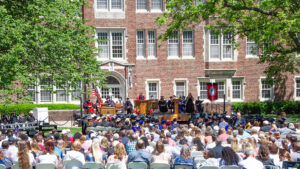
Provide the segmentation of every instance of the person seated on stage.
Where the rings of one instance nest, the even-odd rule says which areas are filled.
[[[185,103],[185,97],[183,96],[181,97],[180,98],[179,107],[180,113],[184,113],[185,111],[186,106]]]
[[[27,117],[27,121],[29,122],[33,122],[36,121],[35,117],[33,115],[32,111],[30,111]]]
[[[203,111],[202,105],[201,105],[203,101],[204,100],[200,100],[200,96],[198,96],[197,101],[196,99],[195,103],[197,110],[198,113],[202,113]]]
[[[168,109],[171,110],[171,113],[174,113],[174,109],[175,105],[173,100],[173,96],[170,96],[170,100],[168,102]]]
[[[86,113],[91,113],[89,112],[95,113],[94,108],[94,104],[89,100],[87,100],[84,104],[84,106],[82,106],[86,109]]]
[[[167,103],[164,98],[164,96],[161,96],[161,98],[158,103],[160,112],[165,113],[168,111]]]
[[[137,98],[137,100],[145,100],[145,98],[141,92]]]
[[[9,122],[9,118],[7,114],[4,114],[1,120],[1,123],[4,124],[8,124]]]
[[[18,121],[18,117],[15,112],[12,112],[10,117],[9,120],[9,121],[11,124],[19,122]]]
[[[26,118],[23,112],[19,115],[18,122],[19,123],[25,123],[26,122]]]
[[[114,107],[115,105],[114,101],[109,97],[108,96],[105,102],[106,103],[108,104],[105,106],[110,107]]]
[[[186,108],[186,112],[189,113],[194,113],[195,109],[194,108],[194,98],[191,93],[189,93],[185,101]]]
[[[127,114],[131,114],[133,109],[133,106],[129,98],[127,97],[125,104],[125,108],[127,112]]]

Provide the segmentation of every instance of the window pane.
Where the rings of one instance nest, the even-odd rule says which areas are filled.
[[[183,34],[183,47],[182,45],[183,49],[182,47],[183,56],[193,56],[193,32],[191,31],[184,31]]]
[[[144,41],[144,31],[137,31],[137,56],[144,57],[144,53],[145,49],[144,46],[145,48]]]
[[[241,97],[241,81],[232,81],[232,98],[236,99],[240,99]]]
[[[111,0],[111,8],[114,9],[122,9],[122,0]]]
[[[158,99],[158,86],[157,88],[158,84],[156,83],[150,83],[148,84],[149,90],[148,88],[149,93],[148,94],[149,98],[153,97],[153,99]]]
[[[262,94],[261,92],[262,98],[271,98],[271,86],[265,82],[267,81],[263,79],[261,81],[262,92],[261,90]]]
[[[112,35],[112,57],[115,58],[122,58],[123,56],[123,33],[119,32],[113,32]]]
[[[220,58],[220,46],[218,45],[210,45],[210,58],[215,58],[216,59]]]
[[[147,0],[137,0],[137,9],[147,10]]]
[[[207,95],[207,83],[209,82],[200,82],[200,94],[199,95],[201,99],[207,99],[208,98]]]
[[[225,84],[222,80],[222,82],[217,82],[218,86],[218,97],[219,99],[223,99],[225,94]]]
[[[162,0],[151,0],[151,9],[154,10],[162,10]]]
[[[169,41],[168,48],[168,54],[169,56],[178,57],[179,55],[179,41],[178,32],[175,32],[173,36],[169,38],[168,43]]]
[[[98,39],[101,40],[98,44],[98,48],[100,49],[99,54],[99,58],[109,58],[109,46],[108,33],[106,32],[100,32],[102,33],[98,33]]]
[[[52,100],[51,94],[50,91],[47,91],[43,90],[40,92],[41,96],[41,102],[51,102]]]
[[[148,31],[148,56],[152,57],[150,56],[155,57],[156,55],[156,32],[154,31]]]
[[[232,50],[232,35],[229,33],[224,33],[223,36],[223,58],[232,58],[233,51]]]
[[[176,97],[186,96],[185,95],[185,83],[183,82],[176,82]]]
[[[109,97],[109,89],[103,89],[102,88],[101,93],[102,98],[106,98]]]
[[[97,9],[108,9],[108,2],[107,1],[109,0],[97,0]]]
[[[247,39],[247,43],[246,52],[247,55],[257,55],[258,51],[257,44],[253,41],[249,39]]]
[[[66,91],[64,90],[57,90],[56,93],[56,101],[67,101],[66,98]]]
[[[111,88],[112,92],[112,97],[115,98],[119,98],[120,96],[120,88],[116,87],[115,88]]]

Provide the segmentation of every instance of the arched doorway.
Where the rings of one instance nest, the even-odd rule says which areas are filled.
[[[106,81],[105,86],[108,88],[102,88],[101,91],[101,95],[104,101],[105,101],[107,97],[109,97],[111,98],[116,102],[120,96],[124,101],[125,95],[125,84],[122,79],[119,78],[121,77],[117,77],[113,75],[110,75],[106,77]]]

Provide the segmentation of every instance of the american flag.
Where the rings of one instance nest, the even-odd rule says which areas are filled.
[[[94,83],[92,83],[92,90],[91,88],[92,95],[97,97],[98,98],[98,102],[101,103],[103,103],[101,96],[101,93],[99,87],[94,85]]]

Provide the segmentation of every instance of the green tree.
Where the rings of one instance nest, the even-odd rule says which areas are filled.
[[[265,51],[259,54],[259,64],[266,64],[265,74],[267,75],[268,82],[279,82],[286,77],[286,72],[294,73],[299,72],[299,58],[296,57],[300,50],[300,0],[212,0],[186,0],[166,0],[167,2],[166,6],[167,10],[162,16],[157,18],[157,23],[161,26],[166,26],[167,30],[164,34],[160,35],[160,39],[165,40],[172,35],[173,32],[187,29],[191,29],[201,23],[205,23],[207,29],[217,34],[220,33],[220,29],[226,32],[230,32],[233,36],[237,35],[241,38],[247,37],[251,40],[255,41],[259,49]],[[233,39],[237,48],[239,44]]]
[[[88,4],[83,0],[0,0],[0,93],[2,101],[11,102],[17,102],[28,99],[26,86],[31,85],[37,85],[48,79],[49,91],[55,85],[60,88],[71,89],[75,90],[79,88],[79,83],[99,83],[104,80],[104,71],[100,70],[99,62],[96,60],[97,50],[94,46],[95,40],[92,35],[95,33],[95,28],[91,26],[87,26],[81,16],[81,7]]]

